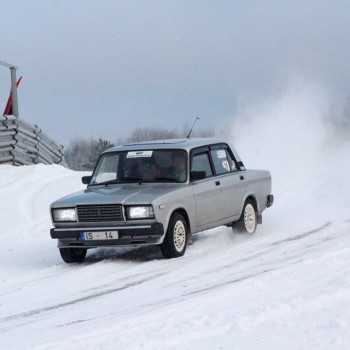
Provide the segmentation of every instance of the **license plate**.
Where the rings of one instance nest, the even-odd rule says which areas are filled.
[[[90,241],[91,240],[109,240],[118,239],[119,237],[118,231],[95,231],[93,232],[81,232],[81,236],[80,234],[82,240]]]

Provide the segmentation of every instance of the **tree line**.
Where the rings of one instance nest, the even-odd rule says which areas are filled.
[[[120,138],[114,143],[108,140],[100,138],[97,139],[93,138],[77,138],[71,141],[69,145],[65,150],[65,159],[68,166],[71,170],[88,171],[93,170],[95,164],[100,154],[105,150],[112,147],[129,143],[164,139],[183,138],[185,133],[186,132],[180,132],[175,129],[171,130],[163,128],[142,127],[134,129],[129,136],[124,139]],[[193,131],[190,137],[214,137],[216,132],[212,129],[197,132]]]

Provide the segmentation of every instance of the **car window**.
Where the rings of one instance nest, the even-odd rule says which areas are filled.
[[[234,163],[232,159],[227,152],[226,149],[222,148],[223,149],[216,149],[211,151],[211,154],[216,174],[220,175],[221,174],[227,173],[233,171],[232,167]]]
[[[213,175],[213,172],[210,165],[210,162],[208,153],[204,153],[196,155],[193,156],[192,165],[192,171],[205,171],[206,175],[206,177],[209,177]]]
[[[101,159],[95,172],[92,181],[92,183],[99,183],[113,180],[117,179],[117,172],[119,160],[119,154],[115,153],[116,154],[110,154],[104,155]]]

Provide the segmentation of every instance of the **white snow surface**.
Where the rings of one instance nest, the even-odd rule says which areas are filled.
[[[0,349],[235,349],[350,349],[350,187],[349,183],[350,161],[349,133],[325,116],[328,106],[326,96],[316,88],[296,87],[255,109],[242,109],[241,114],[232,125],[232,140],[247,167],[268,169],[272,172],[275,204],[264,212],[263,223],[253,235],[233,234],[230,228],[222,227],[197,234],[184,257],[170,260],[163,259],[157,247],[90,250],[84,264],[66,264],[61,260],[55,241],[50,238],[49,204],[56,199],[83,188],[80,178],[87,173],[74,172],[57,165],[38,165],[18,167],[0,166]]]

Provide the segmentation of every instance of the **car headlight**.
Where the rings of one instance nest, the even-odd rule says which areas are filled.
[[[52,211],[53,217],[53,221],[57,222],[66,221],[77,221],[76,211],[75,208],[67,208],[63,209],[53,209]]]
[[[154,218],[154,211],[152,206],[129,206],[131,207],[127,207],[127,215],[128,219],[139,219]]]

